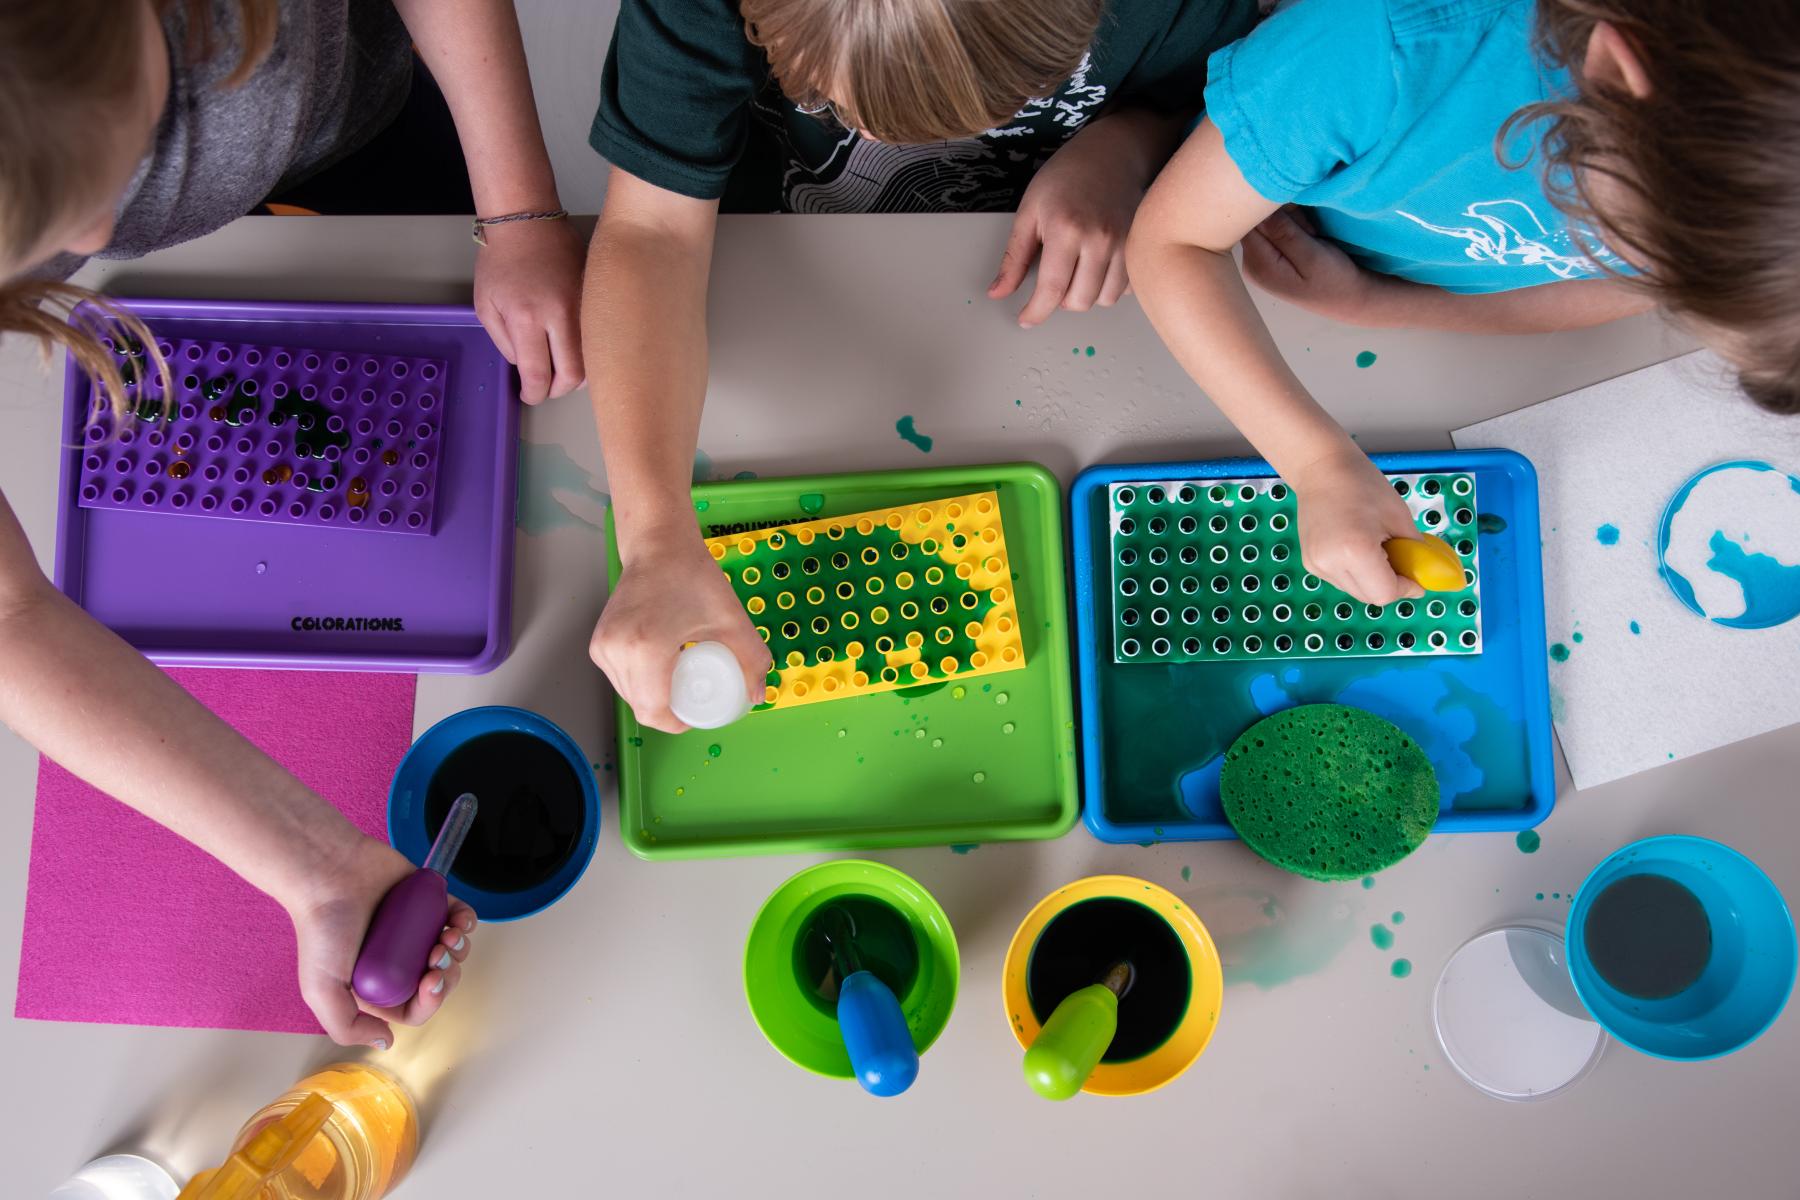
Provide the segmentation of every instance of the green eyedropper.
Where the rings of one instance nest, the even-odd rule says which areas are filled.
[[[1026,1080],[1039,1095],[1052,1100],[1068,1100],[1078,1093],[1102,1058],[1117,1032],[1119,1000],[1131,986],[1134,972],[1130,962],[1119,962],[1111,967],[1101,981],[1078,990],[1065,997],[1049,1017],[1023,1059]]]

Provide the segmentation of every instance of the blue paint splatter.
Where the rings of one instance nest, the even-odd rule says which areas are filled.
[[[1629,624],[1630,632],[1634,635],[1641,635],[1641,628],[1638,621],[1632,620]]]
[[[920,451],[929,453],[932,448],[933,439],[916,431],[914,417],[909,415],[903,417],[896,422],[896,431],[902,439],[917,447]]]
[[[608,494],[595,487],[587,469],[574,461],[559,444],[520,442],[519,447],[520,476],[515,524],[519,531],[538,537],[555,529],[578,525],[597,530],[602,528],[603,511],[611,503]]]
[[[1599,526],[1596,532],[1596,539],[1600,544],[1608,546],[1616,545],[1620,537],[1620,531],[1617,526],[1607,523]]]

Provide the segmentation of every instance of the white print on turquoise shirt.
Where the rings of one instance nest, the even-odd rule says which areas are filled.
[[[1600,272],[1597,263],[1581,250],[1567,228],[1548,229],[1529,204],[1514,198],[1471,203],[1460,215],[1479,224],[1463,227],[1434,224],[1402,209],[1395,212],[1426,230],[1466,242],[1463,254],[1472,261],[1503,266],[1544,267],[1561,280],[1590,277]],[[1618,265],[1617,257],[1602,251],[1602,256],[1611,265]]]

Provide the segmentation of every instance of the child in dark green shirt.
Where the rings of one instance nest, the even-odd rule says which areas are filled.
[[[592,244],[583,313],[584,347],[611,491],[623,574],[595,631],[590,653],[645,725],[681,730],[667,703],[674,659],[684,643],[713,640],[732,648],[744,670],[746,694],[760,700],[770,658],[695,528],[687,491],[706,382],[704,309],[715,219],[719,211],[863,212],[1018,211],[989,297],[1015,293],[1035,261],[1039,277],[1019,323],[1036,326],[1059,308],[1075,312],[1116,302],[1128,287],[1123,244],[1139,199],[1198,111],[1208,54],[1247,32],[1256,14],[1249,0],[623,0],[589,140],[612,164],[605,207]]]

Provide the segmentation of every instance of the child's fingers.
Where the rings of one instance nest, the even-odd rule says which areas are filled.
[[[548,337],[541,327],[534,327],[528,331],[522,328],[515,332],[514,344],[519,353],[516,366],[520,380],[520,399],[527,405],[539,404],[548,396],[552,377],[551,356]]]
[[[382,1050],[392,1045],[392,1032],[386,1021],[361,1009],[349,988],[340,981],[321,976],[312,976],[303,972],[300,982],[302,996],[328,1036],[339,1045],[370,1045]]]
[[[1030,328],[1040,324],[1050,316],[1062,302],[1069,289],[1078,261],[1078,252],[1075,246],[1061,242],[1045,242],[1039,261],[1036,287],[1031,298],[1020,313],[1018,320],[1021,327]]]
[[[465,933],[473,933],[478,922],[477,914],[468,904],[451,897],[446,925],[450,928],[458,929]]]
[[[1115,304],[1129,292],[1129,278],[1124,251],[1120,249],[1113,253],[1097,302],[1101,307],[1109,307]]]
[[[1105,250],[1090,246],[1081,252],[1068,289],[1059,307],[1069,311],[1088,312],[1098,300],[1104,284],[1110,260]]]
[[[1245,274],[1251,280],[1266,290],[1275,291],[1291,285],[1299,279],[1293,265],[1260,229],[1253,229],[1241,240]]]
[[[462,929],[452,926],[446,926],[440,936],[439,945],[442,951],[449,953],[454,961],[459,963],[466,960],[472,947],[472,939]]]
[[[553,375],[547,392],[551,398],[558,398],[568,394],[581,386],[585,380],[585,373],[580,338],[571,314],[564,313],[557,316],[547,323],[546,330],[553,368]]]
[[[1384,606],[1403,598],[1405,582],[1392,569],[1383,551],[1378,548],[1362,551],[1346,566],[1352,587],[1346,589],[1364,603]]]
[[[1020,213],[1015,217],[997,274],[987,290],[988,298],[999,299],[1011,295],[1023,281],[1038,251],[1039,239],[1035,218],[1028,213]]]
[[[478,316],[490,338],[507,362],[516,365],[517,359],[512,338],[506,326],[504,316],[490,303],[484,301],[478,305]]]

